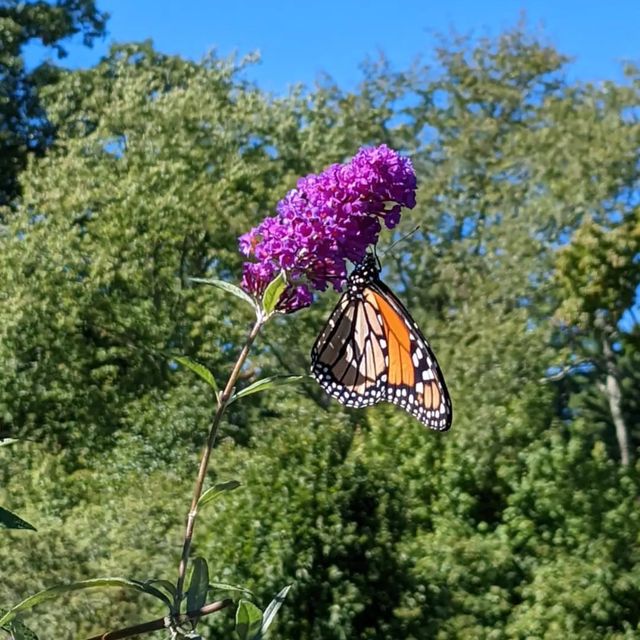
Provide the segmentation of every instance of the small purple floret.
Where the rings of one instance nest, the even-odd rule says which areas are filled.
[[[385,145],[372,148],[362,148],[347,164],[334,164],[318,175],[312,174],[300,179],[297,184],[276,206],[277,214],[268,218],[239,239],[240,252],[256,261],[244,264],[242,287],[250,293],[260,297],[270,281],[284,268],[291,284],[279,302],[280,311],[291,312],[311,304],[313,297],[310,289],[324,291],[330,283],[338,292],[344,284],[347,274],[346,261],[359,262],[364,258],[367,248],[377,243],[382,221],[389,230],[399,223],[402,207],[413,208],[415,204],[416,178],[410,159],[399,155]]]

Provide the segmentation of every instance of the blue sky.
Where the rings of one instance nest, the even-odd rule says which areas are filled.
[[[629,59],[639,61],[640,0],[617,0],[607,3],[597,0],[395,0],[327,0],[320,2],[285,0],[183,0],[97,0],[98,7],[111,13],[107,38],[88,51],[73,44],[66,63],[72,66],[90,66],[105,53],[112,42],[128,42],[151,38],[158,50],[198,60],[212,48],[222,55],[260,51],[263,61],[246,74],[264,89],[281,94],[298,81],[309,85],[324,71],[346,88],[353,88],[360,77],[359,63],[383,50],[396,69],[406,67],[417,55],[428,56],[437,43],[436,34],[455,30],[460,33],[496,34],[516,24],[524,12],[530,31],[540,34],[562,52],[576,58],[570,69],[571,77],[592,81],[621,78],[620,61]],[[29,56],[34,62],[40,54],[35,48]]]

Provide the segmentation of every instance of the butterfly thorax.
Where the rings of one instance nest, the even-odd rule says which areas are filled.
[[[380,269],[375,255],[367,253],[361,263],[356,264],[347,281],[347,290],[350,299],[356,299],[361,300],[363,297],[363,292],[366,286],[378,280]]]

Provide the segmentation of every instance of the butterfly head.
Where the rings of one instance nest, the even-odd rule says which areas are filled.
[[[353,299],[362,299],[364,290],[368,286],[372,283],[378,280],[380,269],[380,265],[378,259],[374,253],[367,253],[361,262],[356,264],[347,281],[347,288],[349,297]]]
[[[355,279],[359,280],[363,280],[366,282],[377,278],[379,273],[380,273],[381,267],[379,260],[374,252],[368,252],[360,263],[356,264],[349,278],[350,282]]]

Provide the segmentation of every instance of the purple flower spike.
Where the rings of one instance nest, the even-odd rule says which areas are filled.
[[[362,148],[349,163],[332,165],[319,175],[312,174],[300,179],[297,184],[276,206],[277,214],[267,218],[239,239],[240,252],[256,261],[245,263],[242,283],[243,289],[256,296],[261,296],[269,282],[284,268],[291,284],[280,300],[279,310],[288,313],[310,305],[313,299],[311,289],[321,291],[331,284],[338,292],[344,284],[347,275],[346,260],[361,262],[368,247],[377,243],[382,221],[389,230],[399,224],[402,207],[413,208],[415,204],[416,178],[410,159],[400,156],[385,145],[372,148]]]

